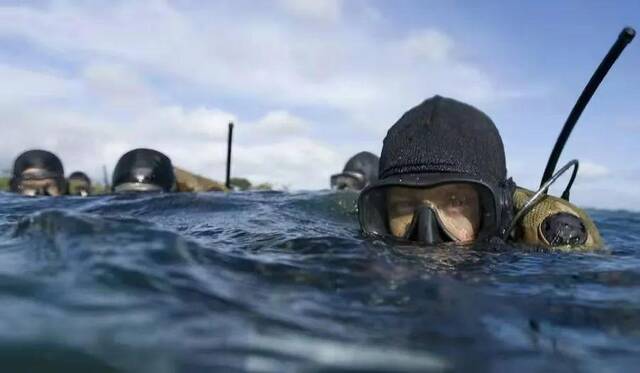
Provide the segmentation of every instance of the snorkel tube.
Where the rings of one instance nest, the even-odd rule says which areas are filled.
[[[561,196],[565,201],[569,201],[570,194],[570,190],[576,178],[579,167],[579,161],[574,159],[569,162],[557,172],[555,172],[556,167],[561,154],[572,131],[585,108],[608,72],[619,57],[624,49],[633,39],[635,35],[635,31],[632,27],[627,27],[622,30],[617,39],[594,73],[582,92],[569,115],[555,144],[548,161],[543,175],[539,189],[530,197],[526,201],[520,210],[512,220],[509,226],[505,232],[503,238],[507,239],[511,236],[520,220],[542,201],[547,194],[548,190],[564,173],[573,167],[573,171],[566,187]]]
[[[104,190],[107,191],[111,190],[111,188],[107,171],[107,166],[105,165],[103,165],[103,176]]]
[[[602,81],[627,45],[632,41],[636,33],[634,29],[630,27],[625,27],[619,35],[616,41],[602,61],[585,87],[569,115],[555,144],[548,161],[540,184],[541,188],[552,178],[562,151],[571,133],[582,113]],[[566,200],[569,200],[569,192],[573,179],[561,197]]]
[[[232,141],[233,129],[234,125],[233,122],[229,122],[228,129],[227,159],[226,168],[226,174],[225,185],[227,189],[231,190],[230,176],[231,168],[231,161],[232,145]]]

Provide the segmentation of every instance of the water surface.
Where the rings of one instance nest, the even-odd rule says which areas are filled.
[[[622,211],[590,211],[609,247],[604,253],[561,253],[507,246],[425,249],[396,247],[360,238],[352,194],[256,192],[93,197],[26,198],[0,193],[0,359],[6,372],[194,372],[203,371],[246,372],[360,372],[489,371],[493,372],[564,371],[604,372],[635,371],[640,361],[640,214]]]

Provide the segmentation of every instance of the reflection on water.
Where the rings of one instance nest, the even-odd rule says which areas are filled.
[[[27,198],[0,194],[0,354],[4,371],[81,371],[184,372],[208,370],[273,372],[294,371],[559,371],[633,371],[640,361],[640,253],[638,249],[640,214],[617,211],[592,211],[610,248],[607,252],[570,254],[501,245],[478,247],[415,248],[395,247],[383,242],[362,240],[359,236],[353,193],[262,193],[114,196],[86,198]]]

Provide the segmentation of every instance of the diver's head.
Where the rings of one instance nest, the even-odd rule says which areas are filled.
[[[64,170],[61,160],[54,154],[50,152],[42,150],[31,150],[23,153],[15,160],[9,189],[13,192],[32,196],[39,195],[58,196],[64,194],[66,189],[65,185]]]
[[[70,175],[67,179],[67,190],[69,195],[80,196],[85,197],[91,194],[91,179],[83,172],[77,171],[70,174]]]
[[[330,180],[332,189],[345,190],[354,190],[359,191],[378,179],[379,157],[367,151],[361,152],[349,159],[344,168],[342,173],[332,175]]]
[[[407,112],[389,130],[384,141],[379,168],[380,179],[362,191],[358,203],[361,228],[366,235],[389,237],[402,241],[436,244],[443,242],[465,243],[501,236],[510,220],[512,183],[507,177],[504,149],[498,130],[488,116],[471,106],[451,99],[435,96]]]
[[[175,190],[176,186],[176,180],[173,166],[171,160],[165,155],[157,151],[150,149],[135,149],[124,154],[120,159],[115,167],[112,180],[113,186],[113,192],[120,193],[143,192],[171,192]]]

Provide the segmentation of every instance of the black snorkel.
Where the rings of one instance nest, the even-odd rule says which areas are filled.
[[[540,184],[542,188],[543,185],[552,178],[562,151],[571,133],[582,113],[602,81],[627,45],[632,41],[636,33],[634,29],[630,27],[625,27],[619,35],[616,41],[602,61],[585,87],[569,115],[555,144],[548,161]],[[570,189],[577,173],[577,166],[567,187],[562,195],[562,199],[569,200]]]
[[[104,190],[107,191],[111,190],[111,188],[107,171],[107,166],[105,165],[103,165],[103,176]]]
[[[570,161],[557,172],[555,172],[556,167],[561,154],[571,133],[582,113],[602,81],[628,44],[632,41],[636,33],[634,29],[630,27],[625,27],[596,70],[582,92],[568,117],[556,142],[550,156],[542,178],[540,188],[526,201],[524,205],[512,220],[510,225],[505,233],[504,238],[508,238],[515,229],[518,222],[542,200],[547,194],[549,188],[566,172],[571,168],[573,168],[572,174],[568,183],[561,196],[562,199],[569,201],[570,195],[570,190],[576,178],[579,167],[579,161],[575,159]]]
[[[228,138],[227,151],[226,174],[225,185],[227,189],[231,190],[231,183],[230,179],[231,165],[232,143],[233,129],[234,125],[233,122],[229,122],[228,127]]]

